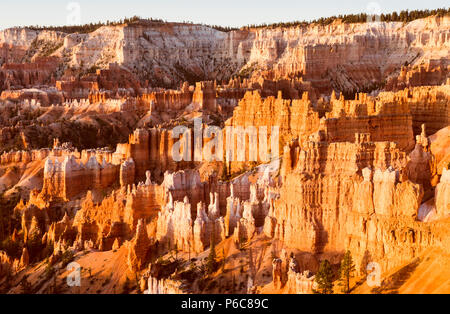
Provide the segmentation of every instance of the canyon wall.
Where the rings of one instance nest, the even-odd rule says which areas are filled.
[[[311,25],[305,27],[245,29],[223,32],[205,26],[176,23],[155,23],[143,21],[135,25],[104,26],[89,34],[65,34],[48,31],[39,32],[22,29],[8,29],[0,33],[0,45],[3,49],[2,61],[10,63],[22,59],[26,53],[36,53],[32,45],[34,39],[52,43],[55,47],[54,56],[61,56],[63,51],[70,56],[69,67],[97,68],[106,69],[110,63],[117,63],[130,69],[143,80],[146,76],[154,86],[177,86],[181,81],[227,80],[234,74],[252,74],[270,79],[301,77],[310,82],[320,92],[330,93],[332,89],[348,92],[375,89],[383,85],[383,81],[391,76],[400,77],[397,81],[405,81],[403,68],[406,64],[412,67],[427,62],[447,71],[448,65],[447,51],[449,46],[449,16],[417,19],[409,23],[391,22],[348,24],[337,22],[325,26]],[[417,86],[414,82],[421,79],[411,74],[406,84],[396,82],[389,85],[397,87]],[[442,85],[448,76],[446,71],[439,76],[434,75],[428,84]]]
[[[431,226],[415,221],[423,195],[423,187],[408,180],[405,171],[407,160],[406,154],[400,151],[394,143],[384,142],[372,142],[368,134],[356,134],[355,142],[328,143],[323,141],[309,141],[306,149],[294,144],[285,148],[281,173],[283,182],[280,192],[280,199],[275,202],[274,210],[267,216],[264,230],[267,235],[282,240],[287,246],[305,251],[320,253],[327,252],[341,252],[350,248],[358,266],[365,267],[366,260],[379,262],[385,270],[397,266],[414,257],[428,247],[440,241]]]

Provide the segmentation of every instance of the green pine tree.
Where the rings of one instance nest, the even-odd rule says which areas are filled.
[[[216,254],[215,245],[215,228],[213,228],[210,238],[210,251],[207,260],[206,269],[208,274],[211,274],[215,272],[217,268]]]
[[[350,292],[350,278],[353,277],[353,274],[355,270],[355,266],[350,251],[347,251],[344,256],[340,266],[339,273],[339,286],[341,286],[342,292],[346,294]]]
[[[329,261],[325,260],[321,262],[319,269],[315,277],[315,281],[317,284],[317,290],[313,288],[313,293],[318,294],[332,294],[333,292],[333,280],[334,274]]]

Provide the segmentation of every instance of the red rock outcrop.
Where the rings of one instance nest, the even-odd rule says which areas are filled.
[[[219,193],[211,193],[209,205],[207,210],[205,204],[207,192],[210,188],[206,183],[200,183],[200,178],[198,172],[183,172],[172,173],[172,175],[166,174],[165,179],[163,184],[169,194],[167,203],[158,215],[157,228],[157,234],[156,238],[165,245],[176,245],[178,249],[187,252],[202,252],[209,246],[211,232],[215,233],[214,241],[219,242],[226,238],[225,229],[225,223],[223,217],[220,218]],[[176,199],[180,199],[180,195],[184,201],[173,201]]]
[[[2,251],[0,251],[0,276],[5,278],[9,275],[12,274],[13,266],[13,264],[10,257],[8,256],[6,252]]]
[[[239,171],[246,165],[241,161],[259,161],[268,162],[270,159],[279,157],[279,147],[283,147],[284,144],[294,138],[306,139],[312,133],[318,130],[319,126],[319,114],[313,110],[307,93],[303,94],[302,99],[287,100],[283,99],[280,92],[277,97],[270,97],[263,99],[258,91],[253,92],[247,92],[233,112],[233,117],[227,121],[226,125],[234,127],[234,132],[241,130],[248,133],[243,140],[226,129],[224,140],[225,151],[227,152],[226,159],[231,162],[231,172]],[[265,140],[267,152],[264,152],[261,145],[261,140]],[[253,155],[250,154],[250,147],[253,147]],[[259,146],[259,152],[255,149]],[[264,155],[265,158],[269,160],[263,160]]]
[[[54,84],[55,82],[55,71],[61,61],[58,57],[40,57],[29,63],[7,63],[3,64],[0,70],[0,91],[4,90],[33,87],[37,85]]]
[[[161,177],[166,170],[176,170],[176,165],[172,158],[172,146],[175,139],[172,139],[170,131],[154,128],[149,130],[141,129],[137,129],[134,133],[129,136],[129,142],[124,144],[118,144],[116,150],[113,155],[113,163],[116,164],[131,157],[134,161],[135,165],[135,178],[138,180],[145,178],[145,173],[148,169],[157,177]]]
[[[123,186],[127,186],[133,184],[135,181],[135,164],[132,158],[129,158],[129,159],[122,163],[120,167],[120,185]]]
[[[450,161],[450,126],[442,129],[437,132],[429,137],[430,149],[431,153],[433,154],[436,159],[437,171],[438,174],[442,174],[442,169],[447,168]]]
[[[152,111],[163,112],[169,110],[183,110],[192,103],[193,94],[187,82],[184,82],[180,90],[166,90],[156,91],[149,93],[144,93],[141,97],[142,100],[149,103],[149,109]]]
[[[181,284],[177,281],[170,279],[163,279],[165,278],[158,280],[157,278],[153,277],[149,277],[147,285],[148,285],[148,289],[145,290],[144,293],[149,294],[184,294],[185,292],[181,286]]]
[[[19,267],[22,269],[28,266],[30,261],[29,260],[29,254],[27,248],[23,248],[23,249],[19,264]]]
[[[72,221],[66,212],[62,220],[51,224],[47,232],[45,237],[48,244],[54,243],[53,244],[57,243],[61,241],[69,241],[73,242],[77,235],[77,229],[72,225]]]
[[[326,119],[322,122],[327,138],[328,142],[338,142],[353,141],[356,133],[369,133],[373,141],[389,141],[396,142],[401,150],[409,150],[413,148],[414,144],[414,138],[412,130],[412,119],[409,108],[407,103],[394,95],[390,95],[392,98],[378,96],[380,99],[375,99],[365,94],[360,94],[355,97],[355,100],[347,100],[341,95],[340,99],[336,99],[333,93],[330,103],[332,108],[330,113],[326,114]]]
[[[125,68],[116,63],[110,63],[106,69],[98,69],[93,73],[88,73],[78,77],[69,71],[59,80],[55,82],[56,88],[61,91],[66,99],[72,99],[89,98],[92,103],[100,101],[99,95],[104,96],[103,101],[107,98],[111,98],[118,95],[131,97],[136,96],[140,93],[141,85],[135,75]],[[99,92],[101,89],[102,93]]]
[[[141,219],[137,225],[136,234],[132,241],[128,243],[128,260],[127,258],[128,265],[131,270],[136,271],[140,270],[146,266],[147,256],[151,243],[147,233],[145,225]]]
[[[432,184],[431,180],[436,174],[436,166],[435,159],[431,153],[424,150],[423,146],[417,143],[415,149],[409,154],[410,160],[407,166],[406,172],[408,177],[412,182],[417,183],[422,185],[425,191],[429,190]]]
[[[193,96],[192,102],[195,108],[196,107],[215,112],[217,110],[216,97],[216,82],[208,81],[204,81],[206,82],[201,82],[196,84]]]
[[[428,134],[433,134],[443,128],[447,127],[450,123],[450,109],[448,105],[450,98],[450,85],[448,84],[441,86],[426,86],[416,87],[409,90],[406,89],[395,94],[398,97],[403,98],[403,101],[408,103],[413,119],[413,126],[414,134],[420,134],[422,125],[425,124],[427,129]],[[381,93],[379,97],[383,97]]]
[[[289,247],[312,252],[343,251],[348,246],[357,257],[357,262],[361,263],[367,249],[373,258],[385,267],[392,267],[412,257],[432,243],[434,236],[428,227],[414,223],[423,195],[422,187],[407,180],[400,175],[406,164],[406,155],[400,152],[393,143],[378,143],[370,142],[370,137],[357,134],[356,143],[343,143],[309,142],[308,148],[299,150],[292,146],[286,153],[295,152],[290,159],[284,159],[283,164],[283,185],[280,192],[280,199],[276,201],[272,215],[276,224],[274,235]],[[385,243],[383,249],[380,243]]]
[[[49,106],[55,104],[62,104],[64,100],[63,94],[53,89],[46,89],[42,90],[32,88],[34,89],[3,90],[0,95],[0,99],[9,100],[14,102],[31,101],[37,102],[36,105],[41,106]]]
[[[426,64],[422,64],[413,67],[409,65],[401,67],[400,74],[389,79],[384,88],[386,90],[401,90],[405,88],[418,87],[416,86],[439,85],[445,84],[449,76],[450,70],[446,60],[439,59],[435,60],[429,60]]]
[[[119,166],[108,163],[104,160],[101,165],[95,157],[91,157],[85,164],[76,160],[74,156],[66,156],[62,162],[57,159],[52,160],[49,157],[46,161],[44,171],[44,185],[41,193],[45,196],[52,198],[70,199],[79,195],[84,192],[91,189],[102,190],[112,185],[113,183],[118,181],[119,175]]]

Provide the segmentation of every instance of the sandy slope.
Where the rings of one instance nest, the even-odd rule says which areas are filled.
[[[450,293],[450,254],[439,248],[430,248],[419,257],[397,268],[390,271],[382,276],[382,286],[374,289],[368,286],[366,282],[354,289],[351,293],[360,294],[378,293],[387,294],[446,294]]]
[[[21,163],[17,164],[11,164],[0,167],[0,191],[6,191],[6,194],[10,193],[14,191],[16,187],[20,187],[26,195],[29,191],[35,189],[42,189],[43,179],[43,171],[45,163],[45,160],[38,160],[25,164]]]

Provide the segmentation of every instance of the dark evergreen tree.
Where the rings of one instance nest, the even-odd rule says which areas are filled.
[[[315,277],[315,281],[317,285],[317,289],[313,289],[313,293],[318,294],[332,294],[333,292],[333,279],[334,275],[330,262],[327,260],[323,260],[320,265],[319,270],[316,274]]]
[[[207,259],[206,268],[208,274],[211,274],[215,272],[217,268],[216,254],[215,245],[215,228],[213,228],[210,238],[210,251]]]
[[[339,273],[339,286],[341,286],[342,292],[345,293],[349,293],[350,291],[350,278],[352,278],[355,270],[355,266],[350,251],[347,251],[344,255],[343,259],[340,266]]]
[[[125,18],[118,21],[111,21],[92,23],[81,25],[57,26],[42,26],[38,25],[25,27],[34,30],[45,30],[58,31],[66,33],[89,33],[94,31],[103,26],[108,25],[113,26],[125,24],[132,25],[162,24],[168,22],[162,19],[146,18],[142,18],[138,16],[134,16],[130,18]],[[269,24],[265,23],[258,25],[248,25],[241,28],[242,29],[293,27],[305,27],[312,24],[318,24],[324,26],[328,25],[339,19],[346,23],[366,23],[368,15],[364,13],[356,14],[340,15],[328,17],[324,17],[310,21],[304,21],[282,22]],[[412,11],[404,10],[399,13],[395,12],[380,15],[380,21],[385,22],[409,22],[418,19],[434,15],[439,16],[450,15],[450,8],[442,8],[431,10],[418,10]],[[228,32],[239,28],[216,25],[211,25],[201,24],[223,32]],[[191,20],[179,24],[194,24]]]

